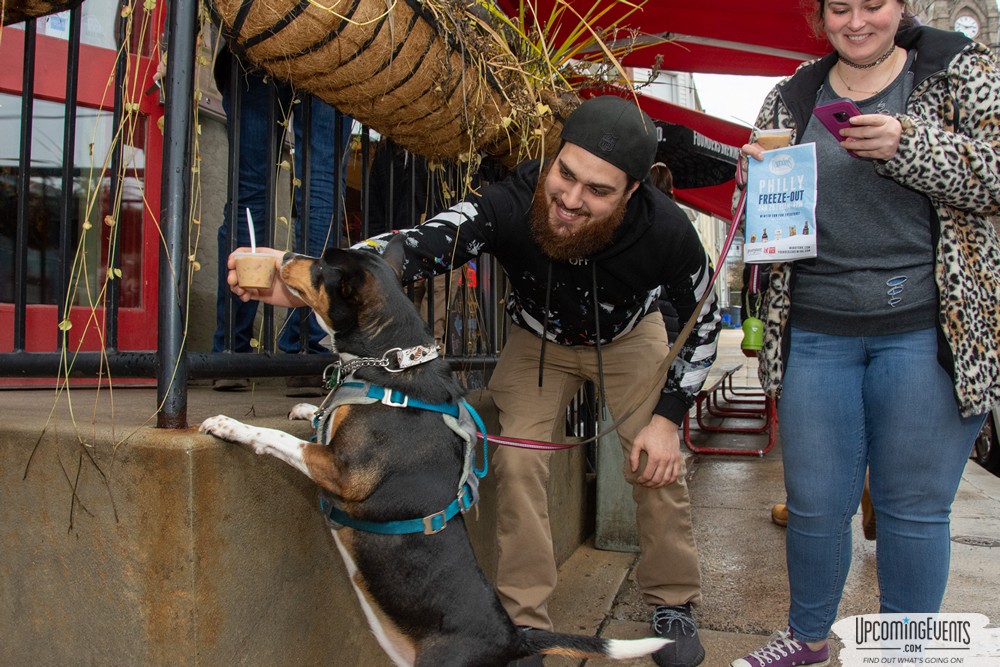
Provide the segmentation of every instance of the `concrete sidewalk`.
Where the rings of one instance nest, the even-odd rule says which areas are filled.
[[[784,558],[785,531],[770,521],[770,506],[784,499],[780,443],[764,457],[691,455],[687,462],[696,536],[700,550],[704,603],[695,611],[706,652],[705,667],[725,667],[730,661],[762,646],[772,632],[787,625],[788,590]],[[620,638],[648,636],[651,608],[642,602],[633,579],[636,554],[595,550],[592,543],[580,548],[560,569],[560,583],[550,608],[557,629]],[[988,616],[993,626],[1000,624],[1000,598],[997,594],[997,581],[1000,576],[1000,479],[969,461],[953,509],[951,574],[942,612],[978,612]],[[855,520],[853,560],[838,618],[877,611],[876,543],[864,540],[859,515]],[[738,348],[742,333],[736,330],[723,331],[718,364],[745,362],[735,381],[736,386],[757,386],[755,360],[743,357]],[[717,446],[761,448],[767,436],[704,434],[699,439]],[[586,665],[651,665],[649,659],[627,662],[587,661]],[[547,659],[545,664],[557,667],[580,664],[569,659]]]

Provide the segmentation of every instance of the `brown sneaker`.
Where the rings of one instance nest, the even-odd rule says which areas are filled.
[[[772,522],[781,527],[786,527],[788,520],[788,511],[785,503],[776,503],[771,510],[771,518]]]
[[[866,482],[861,500],[863,533],[866,540],[872,541],[876,540],[876,517],[870,496],[868,482],[866,477]]]

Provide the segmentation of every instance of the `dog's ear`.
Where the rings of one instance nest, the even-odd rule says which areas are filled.
[[[397,279],[401,281],[402,275],[402,269],[405,258],[405,249],[404,245],[405,241],[404,235],[400,234],[394,234],[387,244],[382,254],[382,258],[390,265],[396,274]]]
[[[334,292],[346,298],[350,297],[356,289],[352,283],[351,278],[361,272],[351,252],[336,248],[327,248],[322,255],[323,269],[323,280],[325,285]]]
[[[329,247],[324,250],[322,257],[323,262],[332,266],[337,264],[341,261],[345,254],[345,251],[341,249],[333,247]]]

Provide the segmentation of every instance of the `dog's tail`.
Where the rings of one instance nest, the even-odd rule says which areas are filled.
[[[521,644],[525,651],[525,656],[536,654],[559,656],[577,659],[604,658],[619,660],[639,658],[653,653],[672,641],[658,637],[630,640],[607,639],[574,634],[557,633],[540,630],[520,631]]]

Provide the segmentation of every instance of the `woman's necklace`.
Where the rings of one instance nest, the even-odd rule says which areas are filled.
[[[865,64],[859,64],[852,61],[839,54],[838,55],[839,61],[855,69],[870,69],[876,67],[886,61],[895,51],[896,45],[892,44],[888,50],[873,62]]]
[[[873,96],[884,90],[892,79],[895,73],[895,58],[893,58],[890,64],[888,77],[884,80],[882,84],[878,89],[873,91],[856,88],[851,86],[847,80],[843,76],[838,67],[834,69],[840,80],[849,91]],[[896,55],[895,45],[892,50],[873,64],[878,64],[885,61],[888,57]],[[866,65],[865,68],[872,66]]]

